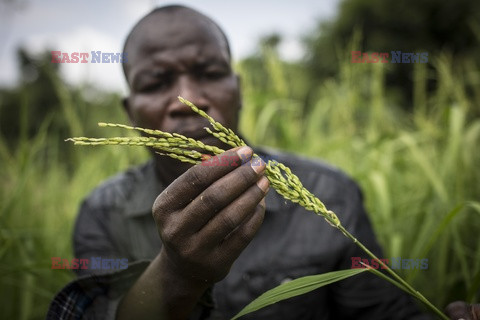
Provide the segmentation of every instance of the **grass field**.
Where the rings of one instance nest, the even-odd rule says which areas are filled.
[[[284,64],[268,53],[264,56],[266,72],[260,86],[256,74],[240,62],[237,67],[243,79],[244,103],[240,131],[251,143],[270,146],[326,160],[347,172],[357,180],[363,189],[369,214],[378,237],[385,250],[385,257],[428,258],[428,270],[412,271],[402,269],[401,274],[429,299],[441,308],[451,300],[479,301],[480,281],[480,252],[478,232],[480,223],[480,66],[473,62],[458,66],[445,55],[431,61],[431,70],[422,64],[415,65],[413,112],[407,112],[398,107],[384,83],[388,64],[343,64],[339,76],[328,80],[307,94],[301,68]],[[62,106],[61,116],[70,131],[65,136],[57,134],[48,118],[32,138],[22,133],[29,110],[27,89],[18,122],[19,139],[13,149],[4,137],[0,137],[0,291],[2,319],[43,319],[52,296],[74,276],[67,270],[51,270],[51,257],[72,258],[71,237],[75,215],[81,200],[102,180],[132,164],[144,161],[148,155],[143,149],[111,147],[94,148],[75,147],[62,141],[69,136],[114,136],[115,130],[98,128],[94,125],[100,121],[127,123],[117,96],[107,94],[93,101],[81,98],[74,91],[58,80],[56,90]],[[436,79],[438,90],[427,92],[426,79]]]

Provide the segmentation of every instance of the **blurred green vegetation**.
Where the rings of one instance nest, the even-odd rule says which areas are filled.
[[[430,60],[442,53],[448,53],[457,61],[470,60],[478,61],[480,53],[480,1],[465,0],[451,1],[427,0],[342,0],[339,6],[338,14],[329,21],[320,20],[315,29],[307,34],[304,39],[307,49],[306,63],[311,87],[323,82],[326,78],[337,75],[345,60],[343,54],[344,50],[368,52],[388,52],[391,60],[391,51],[414,52],[428,52]],[[407,109],[413,107],[414,71],[413,65],[391,64],[385,71],[387,87],[393,99]],[[427,91],[433,92],[437,84],[435,77],[427,77]],[[350,40],[357,35],[363,35],[355,45],[350,47]],[[433,66],[429,64],[429,70],[434,73]]]
[[[359,38],[355,38],[339,56],[341,62],[337,73],[312,87],[307,64],[283,62],[279,58],[274,46],[279,42],[274,37],[266,40],[258,55],[237,63],[236,68],[241,75],[244,98],[240,132],[254,144],[271,146],[325,160],[343,169],[359,182],[364,192],[368,211],[378,237],[385,250],[385,257],[429,258],[429,269],[420,271],[401,270],[402,275],[430,300],[441,308],[453,300],[479,301],[480,280],[480,251],[477,233],[480,225],[480,62],[467,58],[460,63],[449,53],[430,56],[429,64],[412,64],[413,84],[411,107],[406,109],[387,85],[388,64],[350,64],[350,49]],[[102,147],[76,147],[63,141],[69,136],[115,136],[127,132],[96,127],[98,121],[126,123],[119,95],[101,92],[86,84],[76,88],[67,86],[45,56],[34,59],[22,51],[24,71],[22,81],[16,89],[0,90],[0,296],[2,303],[2,316],[6,319],[43,319],[52,296],[74,277],[68,270],[51,270],[51,257],[72,258],[71,238],[76,212],[82,198],[104,179],[125,168],[148,158],[147,152],[140,148]],[[433,79],[436,85],[430,88],[427,83]]]
[[[314,101],[306,95],[299,95],[299,83],[305,83],[304,70],[280,63],[274,51],[268,51],[262,58],[268,77],[260,82],[252,72],[250,61],[239,64],[245,79],[244,88],[247,108],[244,112],[242,130],[253,143],[260,143],[327,160],[346,171],[360,183],[365,194],[366,204],[377,235],[385,250],[385,257],[429,258],[429,268],[426,272],[402,270],[401,274],[428,298],[441,308],[452,300],[478,301],[480,278],[480,247],[476,233],[480,225],[480,153],[478,149],[480,142],[480,65],[471,59],[458,64],[449,54],[440,54],[432,59],[430,65],[414,64],[413,111],[406,111],[386,89],[386,64],[351,64],[347,51],[338,76],[329,79],[317,87]],[[427,90],[426,85],[429,78],[435,78],[438,87],[433,91]]]
[[[80,149],[63,141],[70,136],[98,136],[113,134],[124,135],[124,132],[112,131],[99,128],[96,123],[105,120],[122,123],[129,123],[123,112],[120,95],[97,91],[93,86],[87,85],[72,89],[61,79],[46,55],[34,58],[21,51],[23,67],[31,70],[27,76],[22,73],[22,82],[16,89],[0,89],[0,295],[3,319],[44,319],[49,304],[55,293],[74,277],[70,270],[51,270],[51,257],[73,258],[71,239],[74,220],[81,200],[103,180],[133,164],[148,158],[147,152],[141,148],[133,149],[107,148],[103,149],[85,148]]]

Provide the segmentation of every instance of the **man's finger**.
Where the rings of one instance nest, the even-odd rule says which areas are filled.
[[[260,203],[255,209],[254,213],[244,221],[245,222],[227,236],[224,242],[220,245],[219,250],[225,250],[238,257],[240,254],[247,246],[253,238],[262,224],[264,218],[265,212],[265,200],[263,199]]]
[[[445,308],[445,312],[447,316],[451,319],[460,320],[458,319],[471,320],[480,320],[480,304],[470,305],[465,302],[461,301],[456,301],[451,303]]]
[[[157,198],[153,206],[153,212],[161,211],[167,207],[169,212],[178,210],[184,207],[199,195],[205,189],[218,179],[237,168],[237,166],[231,165],[225,165],[207,166],[199,164],[191,168],[168,186]],[[221,158],[225,158],[229,160],[231,164],[250,160],[253,153],[252,149],[248,147],[242,147],[229,150],[218,156]]]
[[[213,218],[220,211],[231,204],[251,187],[256,185],[260,175],[264,172],[265,164],[254,164],[250,163],[242,166],[233,171],[216,181],[199,195],[182,211],[185,221],[184,227],[191,232],[197,232]]]
[[[474,304],[476,305],[471,305],[472,313],[473,317],[474,315],[474,320],[480,320],[480,304]]]
[[[250,218],[256,207],[263,198],[268,190],[269,183],[267,177],[262,177],[258,182],[253,185],[240,196],[232,202],[211,219],[199,232],[203,237],[209,240],[212,247],[223,241],[227,236],[242,225],[246,219]]]

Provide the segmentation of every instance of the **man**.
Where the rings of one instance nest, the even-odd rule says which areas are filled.
[[[287,202],[274,192],[268,192],[269,185],[264,173],[264,165],[251,165],[252,149],[245,147],[226,151],[231,162],[248,162],[241,166],[190,166],[164,156],[154,155],[153,161],[115,177],[100,187],[83,203],[75,228],[75,257],[128,258],[131,263],[127,270],[99,275],[92,270],[79,270],[85,276],[67,286],[52,303],[48,317],[66,319],[82,316],[86,318],[149,319],[228,319],[263,292],[293,278],[351,267],[351,257],[363,255],[354,244],[320,218],[298,206]],[[155,10],[142,19],[128,36],[125,47],[129,59],[123,68],[130,88],[130,95],[124,101],[125,110],[134,125],[182,134],[227,149],[224,145],[203,130],[207,123],[176,99],[178,94],[191,101],[221,123],[236,131],[241,103],[239,79],[232,71],[228,41],[219,27],[207,17],[191,9],[179,6],[169,6]],[[424,319],[410,299],[385,281],[369,274],[363,274],[255,312],[249,317],[255,319]],[[348,177],[324,164],[281,153],[256,148],[258,155],[276,159],[291,167],[308,189],[321,197],[328,207],[337,212],[343,225],[380,257],[381,252],[363,208],[360,191]]]

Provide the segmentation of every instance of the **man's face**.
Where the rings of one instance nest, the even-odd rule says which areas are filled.
[[[124,103],[130,118],[134,125],[170,132],[177,132],[212,145],[224,146],[206,132],[203,128],[209,123],[177,100],[179,95],[192,102],[218,121],[236,131],[238,120],[238,112],[241,106],[238,77],[232,72],[225,42],[216,28],[199,17],[191,17],[168,16],[162,13],[161,16],[152,16],[140,26],[128,44],[128,55],[127,78],[130,88],[130,95]]]

